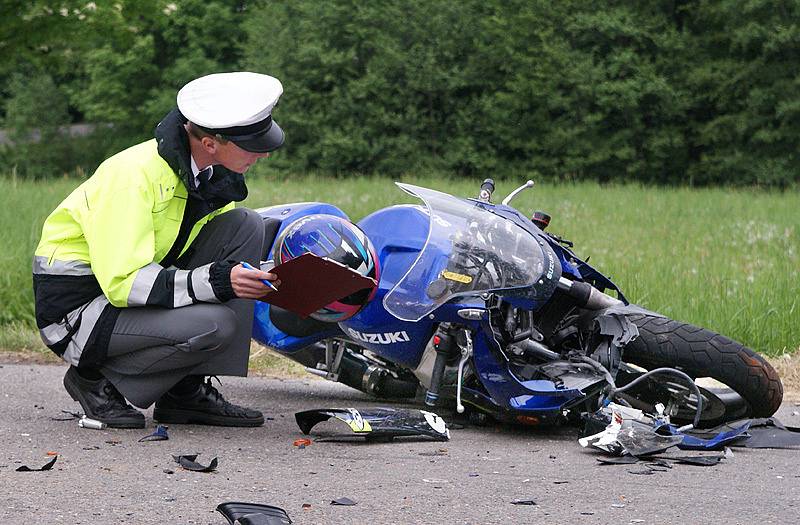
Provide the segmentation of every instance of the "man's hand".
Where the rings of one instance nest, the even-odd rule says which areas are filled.
[[[269,273],[256,268],[249,269],[240,264],[233,267],[230,275],[231,285],[236,296],[240,298],[253,299],[259,299],[274,291],[266,284],[261,280],[266,280],[272,283],[276,288],[280,286],[280,281],[275,274]]]

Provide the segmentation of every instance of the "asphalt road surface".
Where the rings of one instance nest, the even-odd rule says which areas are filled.
[[[596,460],[601,453],[578,446],[576,427],[541,430],[469,426],[454,429],[449,443],[399,440],[390,443],[316,442],[302,449],[292,443],[303,436],[293,419],[296,411],[318,408],[386,406],[346,387],[320,380],[279,380],[259,378],[223,378],[222,392],[231,400],[259,408],[270,418],[262,428],[232,429],[184,425],[171,425],[168,441],[138,442],[155,428],[148,411],[147,430],[95,430],[80,428],[75,420],[57,421],[63,410],[80,410],[61,387],[62,365],[4,365],[0,371],[0,524],[32,523],[65,524],[226,524],[214,507],[225,501],[268,503],[285,509],[294,523],[449,524],[573,523],[578,524],[689,524],[800,523],[800,450],[733,449],[734,456],[713,467],[682,465],[645,475],[642,465],[601,466]],[[173,462],[172,454],[194,454],[203,465],[218,457],[218,469],[209,473],[186,471]],[[786,425],[800,426],[800,407],[786,402],[777,415]],[[48,452],[59,453],[52,471],[16,472],[18,466],[41,467],[49,460]],[[329,421],[315,427],[311,433],[343,431],[342,423]],[[333,506],[330,501],[344,496],[358,503],[354,506]],[[515,506],[517,500],[535,503]]]

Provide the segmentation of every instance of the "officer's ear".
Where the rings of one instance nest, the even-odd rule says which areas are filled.
[[[212,155],[216,154],[218,143],[216,139],[210,136],[206,135],[200,139],[200,143],[204,151]]]

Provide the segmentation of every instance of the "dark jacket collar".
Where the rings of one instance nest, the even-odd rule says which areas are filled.
[[[191,167],[189,140],[184,125],[187,120],[176,107],[156,126],[155,134],[158,144],[158,153],[164,159],[186,187],[189,196],[203,201],[213,210],[219,209],[232,201],[242,201],[247,197],[248,191],[242,174],[229,170],[221,165],[213,165],[213,175],[209,184],[201,190],[194,188],[193,182],[194,178]]]

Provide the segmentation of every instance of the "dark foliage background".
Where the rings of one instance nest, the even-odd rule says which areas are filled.
[[[274,115],[287,132],[287,144],[271,164],[291,171],[335,174],[378,173],[391,175],[424,172],[501,177],[532,173],[549,178],[701,185],[724,184],[794,187],[800,179],[800,2],[773,0],[641,0],[607,1],[563,0],[386,0],[381,2],[296,0],[146,0],[88,1],[4,0],[0,25],[0,85],[2,125],[11,143],[1,147],[0,160],[23,177],[57,176],[81,166],[87,173],[106,155],[150,136],[154,124],[172,107],[177,89],[191,79],[206,73],[246,69],[273,74],[284,82],[285,93]],[[70,138],[65,125],[87,122],[95,132]]]

